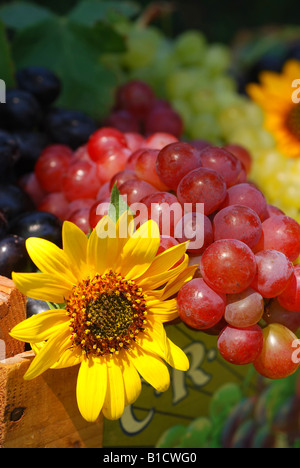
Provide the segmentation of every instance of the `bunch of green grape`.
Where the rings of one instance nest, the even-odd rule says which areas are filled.
[[[129,22],[118,25],[120,31],[126,38],[126,51],[118,56],[105,56],[106,65],[113,66],[122,83],[131,79],[138,79],[149,83],[154,89],[157,96],[170,102],[175,110],[180,114],[184,124],[184,138],[189,140],[202,139],[216,145],[231,143],[243,145],[251,153],[253,160],[251,178],[263,191],[269,202],[281,208],[285,213],[299,221],[300,217],[300,186],[299,182],[300,166],[300,159],[288,160],[276,150],[275,143],[272,135],[264,129],[264,116],[259,106],[244,95],[238,93],[237,84],[229,70],[233,61],[231,48],[219,43],[209,43],[200,30],[188,30],[171,39],[165,36],[161,30],[151,25],[145,26]]]
[[[228,382],[219,388],[214,394],[209,404],[208,415],[196,418],[188,425],[178,424],[171,427],[161,434],[156,444],[156,448],[286,448],[299,447],[300,437],[300,428],[299,421],[300,409],[299,386],[299,372],[287,378],[277,381],[266,381],[261,389],[253,395],[245,395],[240,385]]]

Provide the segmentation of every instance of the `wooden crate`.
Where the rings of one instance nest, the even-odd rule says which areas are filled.
[[[78,370],[77,366],[65,369],[49,370],[40,376],[30,381],[25,381],[23,377],[34,356],[33,351],[24,351],[24,344],[10,337],[9,330],[26,317],[26,298],[14,287],[14,283],[10,280],[0,276],[0,398],[0,448],[102,448],[103,421],[101,416],[96,423],[88,423],[83,419],[78,410],[76,400],[76,382]]]

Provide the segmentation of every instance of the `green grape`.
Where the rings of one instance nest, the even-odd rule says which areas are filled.
[[[187,68],[181,69],[179,68],[173,73],[169,76],[166,85],[166,90],[168,98],[172,101],[175,98],[185,98],[202,85],[206,84],[208,80],[208,76],[205,70],[192,68]]]
[[[215,114],[218,109],[218,104],[215,95],[216,93],[213,86],[208,86],[205,88],[200,88],[192,93],[187,100],[189,104],[191,109],[196,115],[202,113],[210,113]]]
[[[231,55],[228,47],[222,44],[213,44],[207,47],[204,61],[203,66],[208,68],[211,72],[215,74],[219,74],[226,71],[229,67],[231,63]]]
[[[187,131],[188,136],[192,139],[204,139],[209,141],[217,145],[221,143],[220,134],[220,128],[217,121],[213,115],[209,113],[200,113],[194,116]]]
[[[130,69],[134,70],[143,67],[147,66],[151,64],[154,58],[161,43],[163,37],[159,30],[153,27],[141,28],[136,27],[131,29],[130,30],[126,40],[127,50],[124,54],[122,60],[122,64]]]
[[[187,428],[185,433],[181,440],[180,447],[183,448],[206,448],[209,441],[209,438],[212,432],[213,428],[211,421],[205,417],[199,417],[194,420]]]
[[[185,32],[184,32],[175,40],[174,45],[174,54],[178,62],[182,65],[201,65],[205,56],[207,47],[206,40],[203,34],[198,31],[190,30]]]
[[[242,392],[240,388],[237,384],[231,383],[227,383],[220,387],[214,394],[210,402],[210,416],[213,424],[224,423],[232,409],[242,400]]]
[[[164,432],[160,437],[156,444],[156,448],[171,448],[176,446],[180,443],[186,432],[186,427],[182,425],[175,425]]]

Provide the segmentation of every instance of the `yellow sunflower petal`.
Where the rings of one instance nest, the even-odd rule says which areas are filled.
[[[60,277],[60,281],[64,282],[67,284],[76,284],[77,279],[72,270],[72,264],[65,252],[53,243],[45,239],[31,237],[26,240],[26,248],[30,257],[39,270],[45,273],[52,274]]]
[[[158,274],[154,276],[146,277],[142,279],[138,278],[137,282],[146,292],[154,290],[158,288],[164,284],[168,283],[179,276],[181,272],[185,271],[188,265],[189,259],[188,255],[185,255],[183,261],[177,266],[166,271],[162,271]]]
[[[64,303],[69,296],[73,285],[65,281],[63,283],[60,277],[56,277],[54,274],[40,273],[20,273],[12,272],[12,278],[16,286],[21,292],[27,296],[35,299],[57,303]]]
[[[157,390],[161,392],[165,391],[169,388],[170,382],[170,377],[169,372],[167,367],[160,358],[151,353],[143,349],[137,344],[128,352],[128,356],[137,370],[143,378]]]
[[[38,343],[48,339],[50,337],[57,332],[57,327],[59,327],[63,324],[69,321],[65,310],[59,309],[54,309],[52,310],[48,310],[32,316],[16,325],[10,332],[10,334],[12,337],[21,341],[32,343]]]
[[[62,368],[71,367],[79,364],[83,361],[84,355],[82,352],[81,348],[77,347],[78,348],[71,347],[67,349],[66,349],[60,358],[51,368]]]
[[[144,278],[148,278],[162,273],[167,271],[175,265],[185,254],[188,243],[189,242],[185,242],[170,248],[156,256],[151,264],[147,270],[143,275],[139,277],[139,281]]]
[[[168,338],[162,323],[158,322],[152,318],[148,318],[148,320],[150,327],[145,329],[145,333],[142,338],[139,344],[142,348],[157,354],[161,357],[171,366],[176,369],[184,371],[188,370],[189,366],[189,361],[185,353]]]
[[[156,319],[162,322],[168,322],[173,320],[177,318],[178,316],[177,302],[176,299],[172,299],[163,301],[157,298],[152,300],[147,300],[147,311],[150,316],[154,315]]]
[[[102,409],[107,389],[107,366],[104,358],[95,358],[91,357],[89,358],[84,358],[80,366],[77,381],[76,391],[78,407],[81,414],[88,422],[94,422],[98,417]]]
[[[65,220],[62,227],[62,231],[63,249],[66,254],[69,258],[71,262],[74,269],[76,268],[76,273],[80,280],[82,277],[82,267],[86,261],[86,255],[88,239],[85,233],[77,226],[75,224]]]
[[[137,371],[126,355],[126,353],[123,353],[123,357],[122,361],[123,371],[124,390],[125,394],[125,406],[131,404],[135,402],[139,396],[142,388],[141,379]]]
[[[24,376],[24,380],[29,380],[34,378],[41,374],[52,366],[56,362],[60,359],[61,356],[64,352],[70,345],[70,333],[68,324],[61,324],[57,329],[57,333],[50,338],[35,357],[29,367]]]
[[[158,227],[156,223],[151,220],[146,222],[138,229],[132,235],[125,244],[121,255],[119,271],[124,275],[126,279],[134,279],[142,275],[148,268],[154,259],[156,255],[160,242],[160,235]]]
[[[196,271],[198,267],[197,265],[191,265],[179,274],[178,277],[172,278],[166,285],[162,290],[152,291],[153,296],[158,298],[162,301],[172,296],[177,293],[182,286],[193,278]]]
[[[108,380],[107,391],[103,408],[103,412],[104,416],[108,419],[113,420],[119,419],[122,415],[124,411],[125,403],[125,397],[124,384],[122,370],[122,360],[117,357],[113,355],[113,356],[107,359]]]

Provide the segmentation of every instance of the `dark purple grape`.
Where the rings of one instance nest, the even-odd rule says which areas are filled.
[[[18,235],[26,239],[30,237],[37,237],[46,239],[60,246],[61,246],[62,242],[61,230],[62,226],[62,222],[54,215],[48,212],[38,211],[33,211],[28,213],[24,213],[20,215],[12,221],[9,228],[10,232]]]
[[[0,168],[1,166],[0,175],[0,182],[5,182],[11,174],[11,172],[20,156],[20,153],[18,143],[15,137],[10,133],[4,130],[0,130]]]
[[[45,131],[49,138],[55,143],[64,144],[69,146],[73,149],[75,149],[87,142],[91,134],[95,132],[98,127],[92,118],[91,118],[84,113],[79,111],[63,109],[64,108],[52,108],[46,115],[43,123]]]
[[[33,171],[38,158],[43,150],[50,142],[46,135],[40,132],[36,131],[20,131],[13,133],[13,137],[18,144],[19,150],[19,158],[14,167],[14,172],[18,177],[24,174],[29,173]]]
[[[54,102],[60,94],[61,90],[61,82],[59,78],[50,70],[44,67],[38,66],[28,66],[30,67],[23,68],[17,71],[16,76],[17,83],[19,88],[23,90],[27,91],[34,95],[35,97],[42,106],[48,106]]]
[[[12,271],[17,271],[22,272],[31,271],[32,267],[32,263],[26,250],[25,243],[25,239],[19,236],[15,235],[9,235],[0,240],[0,275],[6,277],[11,278]]]
[[[11,184],[4,185],[0,185],[0,209],[4,214],[9,222],[14,218],[20,214],[34,209],[34,205],[32,201],[26,193],[18,186]]]
[[[0,210],[0,239],[2,239],[5,235],[7,231],[8,227],[8,223],[3,211]]]
[[[0,105],[0,127],[10,130],[31,130],[41,121],[41,109],[38,102],[34,96],[26,91],[18,89],[12,89],[7,91],[6,96],[6,104]]]

